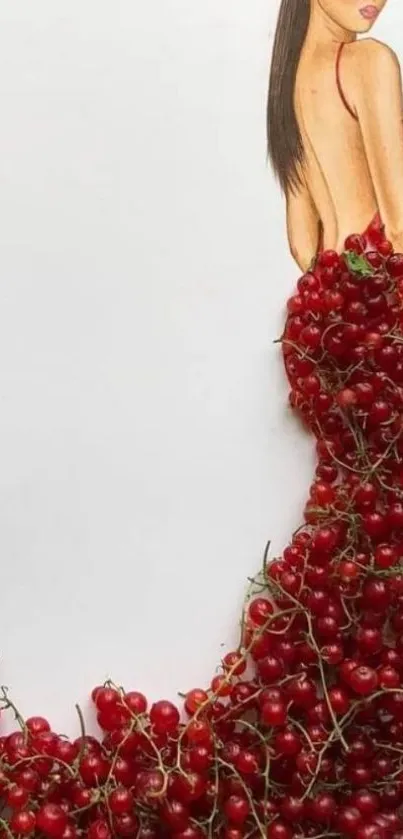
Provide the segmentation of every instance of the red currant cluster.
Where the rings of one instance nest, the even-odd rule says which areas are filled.
[[[183,719],[172,702],[157,702],[148,709],[145,696],[109,684],[95,688],[92,695],[102,736],[98,739],[86,735],[81,713],[82,733],[74,742],[55,734],[43,718],[22,719],[3,688],[2,706],[14,711],[20,730],[0,739],[0,839],[221,839],[342,839],[403,839],[403,306],[403,255],[393,254],[390,244],[381,238],[371,250],[362,236],[349,237],[343,255],[324,251],[298,283],[297,293],[289,300],[286,327],[281,339],[293,406],[316,436],[318,461],[303,524],[279,559],[269,563],[266,549],[263,566],[245,606],[239,650],[226,655],[208,690],[191,690],[185,698]]]

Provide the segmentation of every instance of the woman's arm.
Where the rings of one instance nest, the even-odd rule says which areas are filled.
[[[346,72],[349,76],[349,88],[360,125],[369,167],[373,182],[380,214],[386,229],[386,233],[396,250],[403,251],[403,104],[401,75],[398,59],[392,50],[385,45],[373,39],[368,39],[350,44],[346,51]]]
[[[308,270],[317,252],[319,244],[319,217],[308,190],[303,183],[299,188],[289,192],[287,196],[287,227],[288,239],[292,256],[303,272]]]

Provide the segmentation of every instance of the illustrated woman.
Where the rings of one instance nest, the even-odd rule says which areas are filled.
[[[389,47],[371,38],[356,38],[370,31],[388,0],[374,0],[369,6],[366,0],[282,0],[274,43],[268,99],[268,149],[273,168],[286,195],[288,236],[292,255],[303,272],[307,269],[319,248],[341,250],[346,237],[353,232],[362,233],[383,223],[386,234],[396,251],[403,252],[403,108],[401,75],[397,57]]]

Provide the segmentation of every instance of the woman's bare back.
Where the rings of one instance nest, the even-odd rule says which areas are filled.
[[[363,232],[377,212],[378,207],[359,122],[348,109],[348,81],[353,53],[360,48],[360,42],[343,45],[334,42],[324,45],[306,43],[302,53],[296,79],[294,104],[304,147],[304,161],[303,176],[323,229],[323,247],[340,250],[347,235],[352,231]],[[338,88],[338,80],[343,90]]]

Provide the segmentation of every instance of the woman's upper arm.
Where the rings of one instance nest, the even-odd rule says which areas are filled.
[[[287,196],[287,232],[291,253],[301,270],[306,272],[317,252],[319,241],[319,218],[309,192],[305,185],[301,184],[299,188],[289,192]]]
[[[352,93],[352,103],[355,108],[360,125],[368,163],[376,195],[379,210],[388,235],[392,239],[401,237],[403,233],[403,103],[401,74],[398,59],[392,50],[385,45],[369,38],[351,45],[349,49],[349,87]]]

